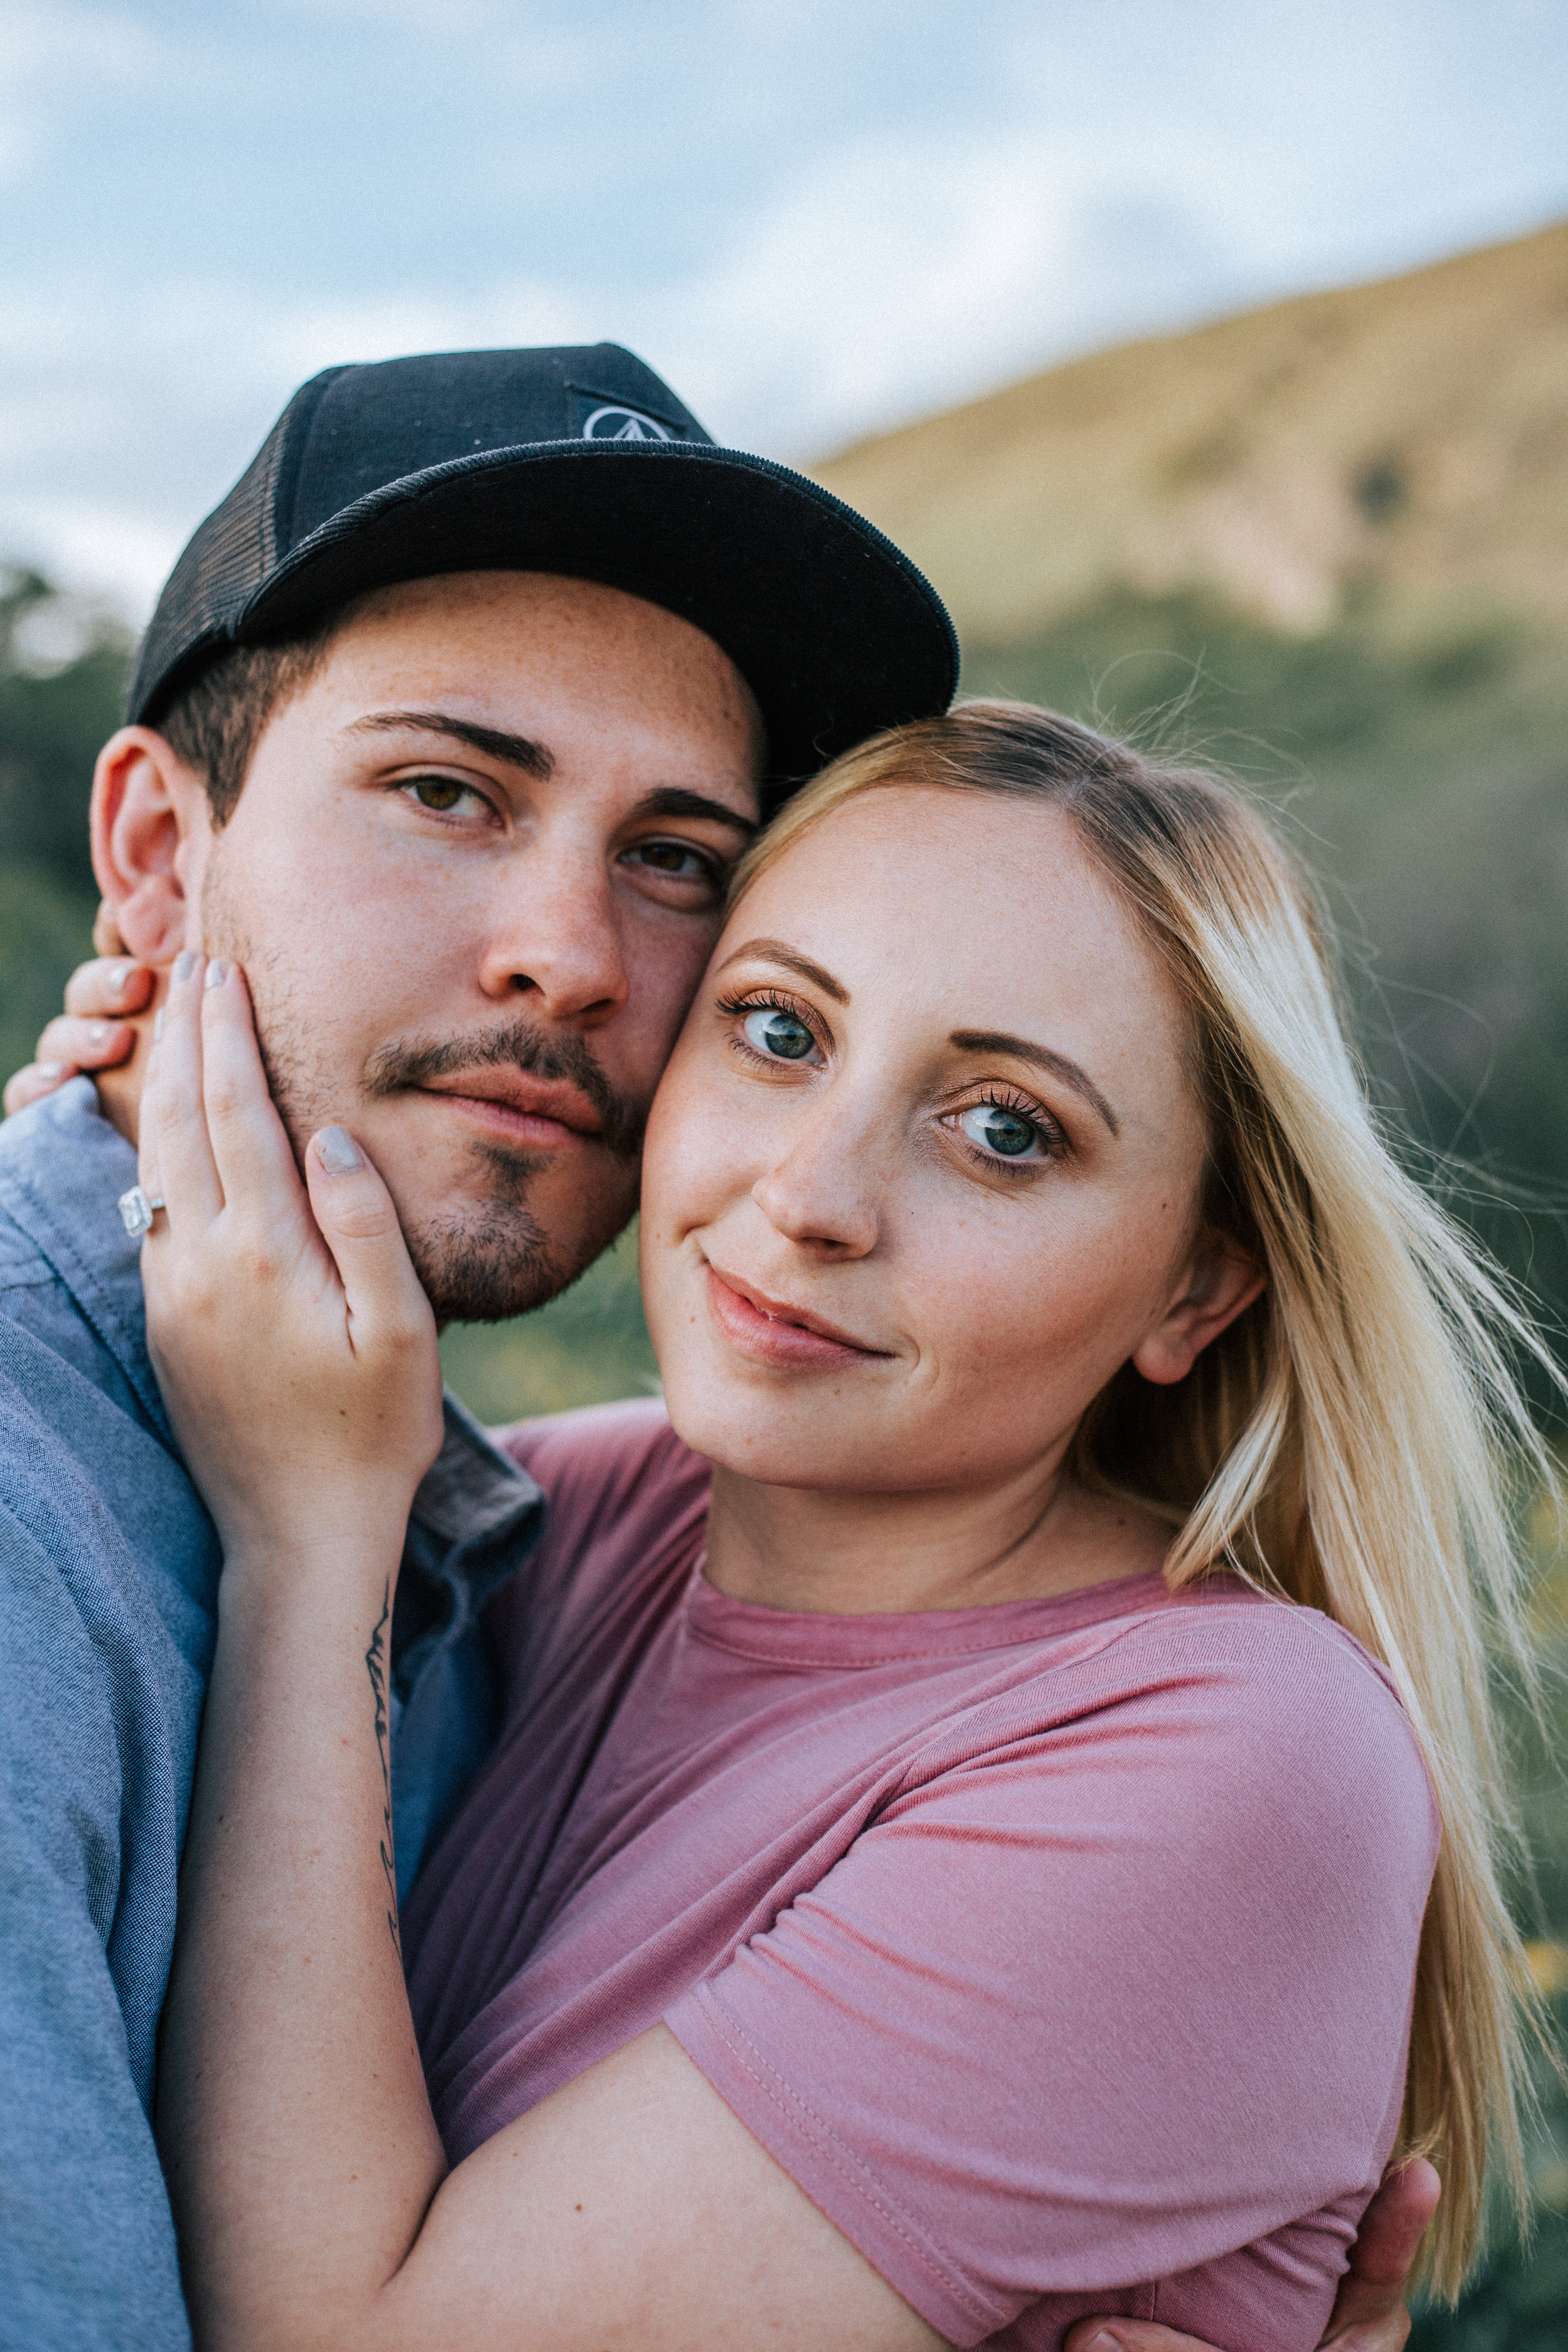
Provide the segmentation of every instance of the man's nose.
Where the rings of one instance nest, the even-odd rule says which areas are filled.
[[[792,1131],[787,1150],[752,1186],[752,1198],[776,1230],[795,1244],[823,1256],[839,1260],[865,1257],[876,1247],[880,1226],[879,1203],[883,1179],[875,1145],[875,1112],[830,1090],[805,1111]]]
[[[532,1014],[580,1027],[600,1027],[626,1005],[630,991],[616,904],[602,856],[573,844],[540,844],[507,877],[480,967],[480,984],[486,994],[501,1003],[525,998]]]

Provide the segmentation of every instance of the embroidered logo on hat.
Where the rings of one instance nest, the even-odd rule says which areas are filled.
[[[582,425],[582,437],[590,440],[612,440],[623,442],[671,441],[675,436],[667,427],[642,412],[619,405],[605,404],[594,409]]]

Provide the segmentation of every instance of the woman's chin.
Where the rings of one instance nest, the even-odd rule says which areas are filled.
[[[665,1402],[675,1433],[695,1452],[728,1473],[767,1486],[828,1493],[897,1490],[910,1483],[902,1449],[881,1445],[870,1415],[862,1430],[859,1416],[845,1413],[843,1396],[800,1400],[748,1395],[728,1383],[718,1389],[704,1381],[687,1383],[666,1377]]]

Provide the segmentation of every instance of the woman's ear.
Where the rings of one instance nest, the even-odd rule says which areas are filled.
[[[1214,1228],[1205,1228],[1187,1262],[1174,1300],[1162,1321],[1150,1331],[1131,1356],[1132,1364],[1144,1378],[1156,1384],[1172,1384],[1184,1379],[1201,1352],[1250,1306],[1265,1287],[1266,1275],[1253,1255],[1235,1238]]]
[[[203,781],[179,759],[164,738],[146,727],[126,727],[110,739],[97,761],[91,802],[91,847],[95,876],[125,950],[144,963],[164,964],[187,945],[188,917],[196,898],[213,830]]]

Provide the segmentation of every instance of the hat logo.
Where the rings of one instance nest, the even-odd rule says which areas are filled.
[[[582,437],[590,440],[626,442],[669,442],[675,437],[668,429],[644,413],[625,406],[605,404],[595,408],[587,417],[582,428]]]

